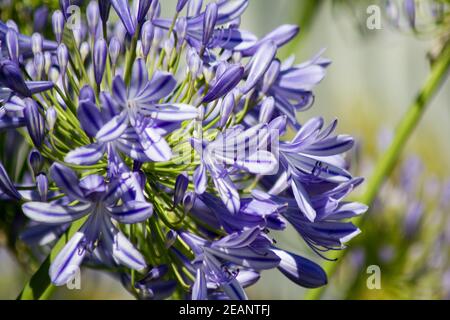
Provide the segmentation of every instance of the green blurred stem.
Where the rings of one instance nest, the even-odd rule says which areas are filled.
[[[435,94],[438,92],[441,85],[446,80],[450,66],[450,42],[448,42],[434,63],[431,71],[423,87],[414,102],[403,117],[398,126],[395,135],[391,144],[387,150],[378,161],[372,175],[368,181],[366,191],[360,201],[370,206],[374,201],[386,179],[390,176],[396,165],[407,142],[417,126]],[[320,288],[311,290],[305,295],[306,299],[311,300],[320,299],[325,291],[326,286]],[[326,262],[323,266],[329,278],[333,276],[339,264],[335,262]],[[361,228],[370,216],[367,212],[366,214],[358,218],[355,223]],[[338,259],[342,260],[348,250],[343,250],[338,252]]]
[[[63,234],[54,247],[49,255],[25,285],[22,291],[17,298],[17,300],[45,300],[50,298],[56,288],[51,282],[49,275],[49,270],[50,266],[60,251],[68,241],[80,228],[87,218],[86,218],[73,222],[67,232]]]
[[[297,13],[297,24],[301,27],[299,35],[285,46],[282,50],[282,56],[288,56],[295,52],[299,52],[303,44],[307,42],[305,39],[309,34],[318,15],[322,6],[325,1],[323,0],[301,0],[295,9]]]
[[[379,161],[372,176],[368,182],[366,192],[362,198],[361,202],[371,205],[387,177],[391,174],[401,154],[405,145],[419,123],[428,106],[435,95],[446,78],[450,67],[450,42],[443,51],[433,66],[432,70],[420,93],[418,95],[415,101],[406,113],[399,124],[394,138],[390,146]]]
[[[137,44],[139,36],[141,29],[141,25],[138,25],[135,35],[133,36],[129,50],[127,52],[125,60],[124,81],[127,86],[129,86],[131,80],[132,72],[133,65],[136,59],[136,52]]]

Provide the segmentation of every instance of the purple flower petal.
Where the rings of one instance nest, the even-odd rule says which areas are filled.
[[[181,12],[189,0],[178,0],[176,7],[176,12]]]
[[[57,205],[49,203],[41,202],[28,202],[23,205],[22,209],[25,215],[31,219],[38,222],[48,224],[62,224],[72,222],[78,220],[92,211],[92,205],[89,203],[85,203],[72,206],[65,206]]]
[[[241,232],[236,232],[222,238],[222,239],[215,241],[212,245],[213,247],[232,248],[244,248],[250,246],[258,237],[261,233],[261,229],[257,227],[253,227],[255,228],[248,229]]]
[[[142,28],[142,32],[141,39],[144,56],[147,57],[150,51],[154,37],[154,27],[151,21],[146,21],[143,26]]]
[[[189,184],[189,178],[186,173],[183,173],[178,175],[176,181],[175,180],[174,199],[174,205],[176,206],[181,203],[181,202],[184,198],[187,189]]]
[[[96,37],[95,36],[100,18],[100,14],[99,7],[98,3],[96,1],[92,1],[87,5],[86,12],[87,23],[88,25],[90,34],[94,37]]]
[[[99,6],[100,16],[103,22],[106,23],[108,20],[110,12],[111,6],[111,1],[109,0],[99,0]]]
[[[142,222],[148,219],[152,215],[153,211],[153,207],[150,203],[139,201],[127,201],[124,205],[110,208],[107,209],[109,213],[113,219],[121,223],[128,224],[132,224]]]
[[[35,146],[39,148],[42,144],[45,137],[45,131],[44,133],[45,126],[45,122],[44,117],[40,114],[38,105],[34,100],[30,99],[25,100],[26,107],[24,110],[24,116],[27,128],[31,138]]]
[[[206,168],[204,164],[203,163],[198,166],[194,172],[193,176],[193,180],[195,188],[195,192],[198,194],[202,194],[206,191],[207,185],[207,181]]]
[[[237,86],[238,83],[242,80],[244,72],[244,68],[242,66],[234,64],[236,65],[230,65],[220,77],[216,81],[205,96],[202,101],[202,103],[208,103],[217,99],[225,95]]]
[[[126,111],[125,111],[120,114],[114,117],[108,122],[98,131],[96,135],[96,139],[100,142],[108,142],[113,141],[119,138],[124,132],[128,126],[128,115]]]
[[[188,0],[187,17],[194,17],[200,14],[203,3],[203,0]],[[184,0],[179,0],[182,1]]]
[[[25,81],[26,85],[29,89],[32,94],[35,94],[52,89],[54,86],[54,84],[52,82],[48,81]]]
[[[213,35],[213,39],[210,45],[216,47],[222,48],[226,50],[239,51],[245,50],[253,46],[258,40],[256,36],[252,33],[247,31],[234,28],[230,28],[226,29],[216,29]]]
[[[302,64],[283,71],[281,71],[277,85],[281,91],[285,93],[289,96],[294,94],[312,90],[325,76],[326,70],[324,66],[317,62],[318,57],[312,60]]]
[[[297,284],[306,288],[317,288],[323,286],[327,284],[327,276],[324,270],[317,264],[312,261],[302,257],[289,252],[282,250],[275,249],[271,250],[281,259],[280,265],[277,267],[284,275]]]
[[[317,117],[309,120],[302,126],[291,142],[291,146],[300,145],[305,146],[315,141],[317,138],[323,126],[324,122],[323,117]]]
[[[57,185],[65,195],[72,199],[84,200],[84,195],[80,188],[78,184],[79,183],[78,178],[74,171],[58,163],[54,163],[50,169],[50,175]]]
[[[19,61],[19,45],[17,32],[13,29],[9,28],[6,34],[6,48],[7,48],[10,59],[16,63],[20,62]]]
[[[141,271],[147,267],[144,257],[142,255],[124,235],[124,234],[117,229],[111,222],[109,218],[105,217],[105,222],[103,225],[103,231],[104,237],[102,242],[105,246],[112,254],[115,260],[119,263],[134,270]]]
[[[22,127],[26,125],[24,118],[15,117],[9,118],[11,117],[2,117],[4,118],[0,118],[0,129],[6,129],[17,128]]]
[[[347,171],[341,167],[339,163],[333,163],[333,157],[324,157],[310,156],[299,154],[289,153],[288,160],[292,167],[293,174],[298,175],[310,175],[316,178],[319,178],[331,182],[338,183],[347,181],[351,179],[351,174]]]
[[[108,51],[107,42],[103,39],[99,39],[95,41],[94,50],[94,60],[93,58],[94,66],[94,73],[96,82],[99,87],[101,84],[105,70]]]
[[[225,293],[233,300],[248,300],[248,298],[240,283],[239,283],[237,279],[234,279],[227,283],[222,283],[221,286]]]
[[[153,161],[160,162],[169,161],[172,156],[172,151],[170,147],[163,137],[158,134],[153,128],[150,127],[138,132],[139,138],[143,148],[146,156]]]
[[[297,35],[299,31],[299,27],[295,25],[282,25],[271,32],[262,38],[257,44],[250,48],[241,52],[245,56],[250,56],[256,53],[260,46],[264,44],[267,41],[273,41],[278,48],[282,46],[290,41]]]
[[[269,123],[272,119],[273,114],[275,109],[275,101],[273,97],[266,97],[261,104],[260,110],[259,119],[258,119],[260,123]]]
[[[306,153],[317,156],[331,156],[344,153],[348,151],[352,148],[354,144],[354,140],[351,136],[345,135],[340,135],[325,139],[307,147],[304,151]]]
[[[9,60],[3,59],[0,62],[0,84],[25,97],[31,96],[31,92],[26,85],[18,65]]]
[[[192,287],[192,297],[191,295],[192,300],[207,300],[207,283],[205,275],[201,267],[196,270],[196,278],[194,283]]]
[[[240,168],[254,174],[258,174],[262,175],[273,174],[277,172],[278,165],[278,161],[272,153],[268,151],[261,151],[254,152],[254,153],[242,160],[236,160],[235,164]]]
[[[97,164],[104,155],[105,151],[106,151],[104,145],[99,143],[96,143],[89,145],[75,149],[70,152],[65,156],[64,161],[68,163],[71,163],[79,165],[92,165]]]
[[[232,213],[238,213],[240,206],[240,200],[239,193],[231,180],[228,176],[226,177],[217,177],[213,179],[216,188],[223,202],[228,210]]]
[[[151,80],[146,86],[141,95],[135,98],[137,102],[142,105],[148,105],[152,104],[169,95],[174,89],[176,85],[176,81],[172,74],[165,72],[157,71]]]
[[[198,109],[193,106],[185,104],[161,104],[157,105],[153,105],[146,107],[142,107],[139,112],[145,116],[162,121],[182,121],[194,119],[198,117]]]
[[[145,88],[148,82],[148,76],[147,67],[144,60],[140,58],[134,62],[132,71],[132,75],[129,92],[129,96],[131,97],[135,97],[144,92],[142,92]]]
[[[19,200],[23,197],[19,194],[19,193],[10,179],[2,163],[0,161],[0,191],[4,192],[7,195],[14,199]]]
[[[309,196],[304,188],[301,183],[294,178],[291,182],[292,191],[299,207],[301,211],[309,220],[313,222],[315,220],[316,216],[316,212],[311,203]]]
[[[216,3],[212,2],[213,3],[209,3],[206,7],[205,13],[205,17],[203,21],[203,28],[202,43],[205,47],[206,46],[210,40],[214,30],[217,21],[218,15],[218,7]]]
[[[64,27],[65,22],[63,13],[59,10],[57,10],[53,13],[52,18],[52,28],[58,43],[62,43],[62,38]]]
[[[220,109],[221,119],[220,117],[219,127],[224,127],[227,123],[232,112],[233,112],[235,105],[235,97],[233,91],[226,95],[221,104]]]
[[[55,259],[52,263],[49,270],[49,275],[51,280],[54,285],[60,286],[64,285],[74,277],[77,273],[87,251],[83,247],[83,245],[86,240],[85,234],[80,231],[74,235],[58,254]]]
[[[147,162],[150,160],[146,155],[146,151],[142,145],[139,137],[136,133],[134,128],[128,128],[122,136],[114,143],[117,149],[129,156],[133,159],[142,163]]]
[[[110,94],[106,92],[101,92],[100,95],[100,100],[102,108],[101,110],[103,121],[107,122],[120,113],[120,108]]]
[[[95,137],[98,131],[103,127],[104,123],[103,123],[100,111],[94,103],[90,101],[85,100],[81,100],[77,112],[78,118],[83,129],[89,137]]]
[[[127,107],[127,93],[126,86],[122,77],[120,76],[116,76],[113,81],[113,86],[112,90],[114,98],[115,98],[122,108],[123,107]]]
[[[236,0],[232,1],[222,1],[218,2],[218,16],[217,20],[216,25],[222,25],[228,23],[241,16],[246,9],[248,5],[248,0]],[[202,27],[205,14],[204,12],[196,17],[189,20],[189,27],[198,29]]]
[[[264,75],[270,66],[277,53],[277,47],[273,41],[267,41],[260,46],[253,57],[249,63],[249,73],[245,85],[241,90],[243,94],[247,93],[256,86],[256,85]]]
[[[149,10],[152,0],[139,0],[137,15],[137,22],[138,24],[142,24],[145,20],[147,14]]]
[[[130,8],[127,0],[110,0],[111,3],[117,14],[121,20],[127,31],[130,36],[134,36],[136,29],[136,23],[133,17],[130,12]]]
[[[257,252],[248,247],[242,248],[205,248],[206,251],[217,257],[236,264],[241,266],[250,268],[256,270],[262,270],[271,269],[276,267],[280,264],[280,259],[277,255],[270,251]]]
[[[368,206],[364,204],[360,203],[352,202],[344,203],[346,202],[339,204],[335,211],[331,212],[332,213],[324,217],[328,220],[339,220],[351,218],[360,215],[364,213],[368,210]]]

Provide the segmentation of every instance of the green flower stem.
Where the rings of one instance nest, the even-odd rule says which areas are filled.
[[[407,142],[414,131],[435,94],[437,93],[441,85],[447,77],[450,66],[450,42],[448,42],[433,65],[431,72],[417,97],[400,122],[391,145],[378,161],[373,173],[367,184],[367,189],[360,201],[370,206],[376,198],[377,194],[384,183],[394,169]],[[304,297],[311,300],[320,299],[325,291],[325,286],[317,289],[311,290]],[[339,265],[334,262],[326,262],[323,267],[330,279]],[[367,213],[354,222],[361,228],[370,215]],[[348,250],[343,250],[338,252],[338,259],[342,260]]]
[[[138,41],[141,28],[141,25],[139,25],[134,36],[133,36],[131,44],[129,49],[127,52],[125,60],[124,81],[127,86],[129,85],[131,80],[132,72],[133,65],[136,59],[136,51],[137,43]]]
[[[68,45],[69,51],[72,47],[74,54],[75,52],[76,66],[73,60],[69,56],[69,61],[75,72],[79,72],[81,69],[81,74],[83,79],[85,83],[90,83],[89,77],[80,54],[79,49],[76,44],[75,36],[74,36],[73,32],[68,32],[70,35],[68,41],[70,42]]]
[[[49,275],[49,270],[50,266],[60,251],[68,241],[80,228],[87,218],[86,217],[73,223],[65,234],[61,236],[49,255],[25,285],[22,291],[17,298],[19,300],[42,300],[49,299],[56,288],[51,282]]]

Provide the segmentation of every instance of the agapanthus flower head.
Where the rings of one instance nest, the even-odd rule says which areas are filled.
[[[341,249],[360,230],[347,220],[366,211],[366,206],[343,200],[363,180],[351,176],[344,154],[353,147],[353,139],[346,135],[334,135],[337,121],[326,127],[321,117],[299,123],[296,113],[313,106],[315,86],[324,79],[330,61],[317,54],[309,61],[296,65],[292,59],[282,63],[277,56],[278,49],[293,39],[300,29],[296,26],[284,24],[260,39],[240,27],[240,19],[248,5],[248,0],[220,0],[206,3],[194,0],[178,1],[172,18],[161,17],[160,1],[139,1],[133,9],[126,0],[88,2],[78,27],[69,24],[68,1],[60,1],[60,10],[50,12],[55,41],[47,40],[39,32],[29,37],[0,22],[0,40],[3,44],[0,66],[1,129],[27,128],[26,141],[35,148],[28,157],[34,183],[24,193],[19,184],[12,181],[4,167],[0,166],[0,188],[5,199],[23,201],[22,210],[33,222],[24,237],[48,245],[71,226],[78,226],[50,267],[50,278],[55,285],[64,285],[84,261],[102,265],[120,278],[125,287],[140,299],[169,298],[177,288],[193,299],[247,298],[244,288],[257,282],[262,270],[277,268],[294,282],[310,289],[327,284],[326,274],[317,263],[282,249],[270,236],[270,230],[284,230],[290,222],[309,246],[322,257],[324,251]],[[297,132],[292,139],[285,137],[289,127]],[[116,24],[109,22],[117,16]]]

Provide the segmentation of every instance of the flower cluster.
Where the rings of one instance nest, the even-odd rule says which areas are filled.
[[[13,24],[0,22],[1,59],[0,64],[0,129],[19,129],[31,147],[29,161],[33,182],[31,186],[12,181],[4,167],[0,164],[0,187],[3,199],[20,201],[24,214],[33,221],[22,237],[40,245],[49,245],[74,226],[79,226],[51,264],[49,275],[55,286],[68,282],[84,260],[120,274],[125,287],[139,298],[246,299],[244,288],[255,283],[263,270],[277,268],[291,280],[304,287],[313,288],[327,284],[326,274],[316,262],[279,248],[269,235],[271,230],[284,230],[289,222],[313,251],[323,257],[325,251],[343,249],[346,242],[360,231],[347,220],[366,211],[366,205],[343,200],[363,180],[351,176],[344,154],[354,146],[352,137],[334,134],[337,120],[327,126],[320,116],[300,124],[295,113],[310,108],[314,99],[313,88],[323,79],[330,61],[317,55],[307,62],[295,64],[292,58],[282,63],[277,57],[277,50],[294,38],[299,30],[297,26],[282,25],[260,39],[239,26],[249,0],[220,0],[203,5],[201,0],[178,0],[173,18],[162,18],[159,0],[140,0],[131,5],[125,0],[89,1],[84,12],[72,10],[70,0],[61,0],[61,9],[50,13],[54,41],[45,40],[39,32],[25,37]]]

